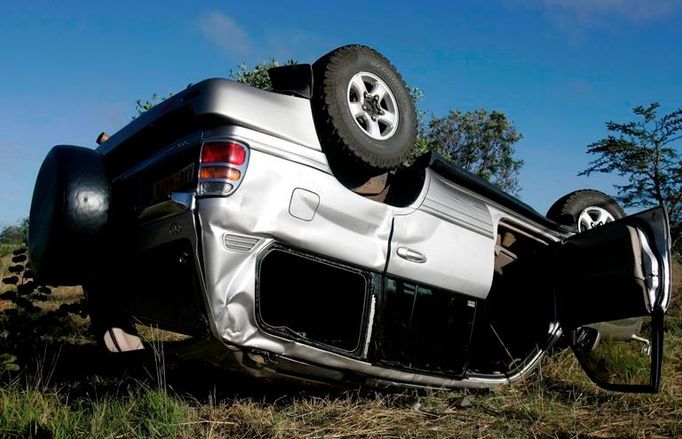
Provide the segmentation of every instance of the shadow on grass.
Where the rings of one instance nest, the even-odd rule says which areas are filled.
[[[154,388],[170,389],[175,395],[200,403],[239,399],[249,399],[265,403],[286,404],[295,398],[358,397],[375,393],[376,389],[324,385],[281,380],[271,382],[228,370],[222,362],[226,350],[219,342],[206,340],[158,341],[153,337],[144,350],[121,353],[108,353],[98,346],[90,334],[87,307],[80,288],[57,288],[38,285],[33,279],[33,274],[24,249],[18,249],[13,254],[6,273],[1,273],[5,291],[0,290],[0,354],[8,353],[17,358],[18,371],[0,370],[0,382],[5,384],[21,379],[31,387],[48,386],[53,389],[67,390],[70,398],[76,399],[96,395],[100,397],[123,394],[135,386],[144,385]],[[391,400],[396,406],[410,405],[413,398],[425,392],[412,391]]]
[[[0,355],[5,355],[0,361],[0,384],[7,386],[13,383],[20,383],[32,388],[46,388],[57,389],[74,400],[83,397],[104,397],[124,394],[133,387],[143,385],[153,388],[169,389],[176,395],[199,402],[247,398],[265,402],[282,402],[294,396],[310,395],[320,397],[341,392],[341,390],[281,382],[276,385],[227,370],[208,361],[186,358],[187,351],[194,349],[197,344],[194,340],[172,341],[153,341],[143,350],[124,353],[108,353],[96,344],[89,331],[89,321],[84,297],[79,288],[57,288],[38,285],[33,279],[33,274],[24,249],[17,249],[12,255],[3,257],[2,283],[0,287]],[[209,351],[206,360],[212,359]],[[207,342],[198,339],[199,344]]]
[[[83,342],[81,337],[77,342],[51,337],[41,337],[31,340],[14,340],[24,345],[21,349],[17,349],[17,343],[12,343],[14,352],[22,369],[16,372],[5,372],[0,375],[0,382],[6,385],[14,381],[24,382],[27,387],[35,388],[42,387],[56,389],[74,399],[126,395],[131,388],[143,386],[168,390],[181,397],[201,404],[232,399],[249,399],[267,403],[285,404],[293,398],[310,397],[331,397],[342,394],[346,389],[277,381],[276,384],[228,370],[207,360],[184,358],[185,351],[193,346],[194,340],[159,342],[142,350],[123,353],[108,353],[91,341]],[[55,327],[39,325],[44,319],[33,320],[33,333],[48,333]],[[0,345],[0,352],[8,348]],[[163,352],[163,359],[157,352]],[[10,326],[8,332],[14,332]]]

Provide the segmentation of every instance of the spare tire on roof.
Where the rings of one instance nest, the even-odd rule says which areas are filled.
[[[323,56],[313,64],[314,86],[312,105],[315,122],[321,144],[329,160],[333,172],[342,171],[344,167],[357,166],[376,171],[394,169],[410,157],[416,138],[416,113],[413,100],[401,76],[386,58],[371,48],[358,45],[348,45],[336,49]]]

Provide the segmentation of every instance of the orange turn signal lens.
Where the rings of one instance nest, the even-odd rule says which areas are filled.
[[[241,172],[237,169],[227,167],[210,166],[206,167],[203,167],[200,169],[199,178],[203,180],[206,179],[227,179],[231,181],[235,181],[239,180],[241,176]]]
[[[237,169],[232,168],[228,168],[227,179],[232,181],[236,181],[240,179],[241,175],[241,172]]]

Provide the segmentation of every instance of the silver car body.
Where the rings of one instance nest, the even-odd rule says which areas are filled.
[[[532,369],[562,331],[557,321],[547,324],[545,341],[518,364],[513,373],[481,374],[471,372],[456,378],[374,364],[367,359],[377,308],[376,297],[371,296],[362,332],[362,348],[357,356],[348,355],[297,339],[287,338],[264,329],[256,318],[259,257],[276,243],[369,272],[418,282],[469,297],[472,308],[487,299],[493,281],[500,223],[518,230],[544,246],[570,237],[571,231],[553,228],[455,183],[426,167],[422,188],[410,204],[400,207],[374,201],[348,190],[334,177],[318,140],[309,100],[265,91],[231,81],[214,79],[202,82],[169,99],[121,130],[98,148],[105,158],[145,125],[189,101],[195,114],[215,116],[225,121],[222,126],[205,130],[171,143],[118,176],[119,181],[142,172],[169,157],[204,142],[223,139],[237,140],[248,146],[248,165],[237,190],[228,197],[197,197],[193,191],[173,192],[167,199],[139,210],[136,247],[139,253],[182,238],[191,241],[209,327],[214,339],[221,342],[233,366],[256,376],[305,376],[313,380],[343,380],[345,370],[364,376],[367,383],[449,387],[479,387],[513,381]],[[296,278],[306,273],[291,273],[292,284],[282,286],[282,294],[295,286]]]

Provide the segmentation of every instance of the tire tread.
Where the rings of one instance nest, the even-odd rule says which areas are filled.
[[[338,129],[345,126],[343,120],[335,121],[334,117],[340,104],[336,99],[335,88],[339,85],[334,82],[334,77],[339,70],[353,58],[363,55],[376,58],[387,65],[393,72],[403,87],[407,87],[401,75],[388,59],[375,50],[363,45],[349,45],[338,48],[322,57],[313,65],[316,80],[314,98],[318,110],[315,115],[321,142],[324,148],[343,159],[360,164],[365,164],[378,169],[389,169],[397,166],[404,162],[410,157],[412,150],[412,145],[402,151],[396,157],[384,157],[363,147],[348,129]],[[403,117],[399,123],[410,123],[409,131],[416,133],[416,117]],[[407,114],[415,114],[413,103],[410,98],[409,103],[410,107],[406,109],[400,109]],[[321,85],[318,78],[323,78]]]

